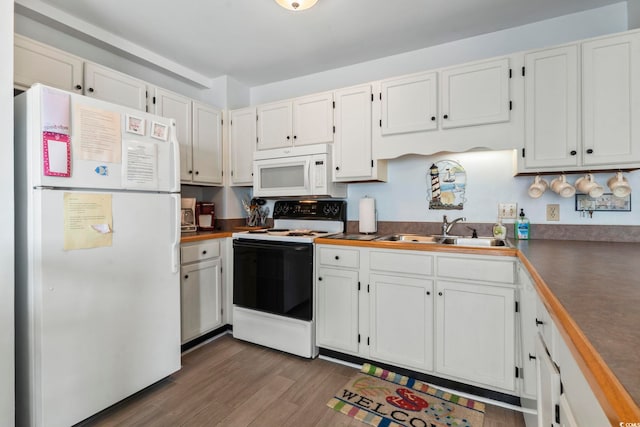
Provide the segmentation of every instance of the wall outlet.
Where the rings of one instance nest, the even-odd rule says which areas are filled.
[[[498,217],[505,219],[514,219],[516,218],[517,208],[517,204],[515,203],[499,203],[498,208]]]
[[[546,217],[547,221],[559,221],[560,219],[560,209],[559,204],[547,204],[546,207]]]

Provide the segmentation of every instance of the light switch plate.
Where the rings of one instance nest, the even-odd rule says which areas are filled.
[[[547,221],[559,221],[560,219],[560,209],[559,204],[547,204],[546,207],[546,217]]]
[[[498,217],[505,219],[514,219],[516,218],[517,208],[517,204],[515,203],[499,203],[498,208]]]

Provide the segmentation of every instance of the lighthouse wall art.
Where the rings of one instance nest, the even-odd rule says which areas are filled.
[[[429,209],[462,210],[465,199],[466,173],[463,167],[457,162],[450,160],[444,160],[433,163],[429,169],[429,179],[431,187],[431,196],[429,200]]]

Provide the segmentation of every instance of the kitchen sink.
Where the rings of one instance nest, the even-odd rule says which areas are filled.
[[[462,246],[487,247],[510,247],[506,240],[499,239],[492,237],[449,236],[437,235],[400,234],[394,234],[379,237],[374,239],[376,241],[381,241],[405,243],[441,244],[449,245]]]
[[[447,236],[449,237],[444,237],[438,242],[442,244],[461,246],[491,247],[504,247],[509,246],[505,240],[492,237],[477,237],[455,236]]]
[[[440,243],[440,236],[419,235],[415,234],[394,234],[376,238],[375,241],[388,241],[410,243],[425,243],[429,244]]]

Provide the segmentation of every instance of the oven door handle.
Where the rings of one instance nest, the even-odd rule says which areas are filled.
[[[308,250],[309,244],[291,245],[285,244],[250,241],[239,239],[234,242],[234,247],[243,248],[269,249],[289,250],[300,251]]]

